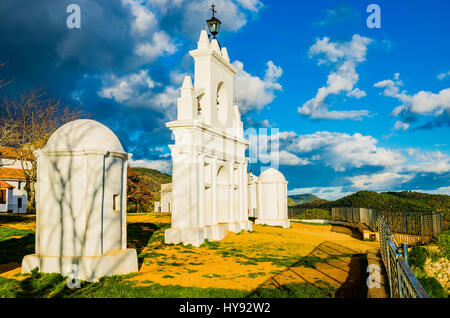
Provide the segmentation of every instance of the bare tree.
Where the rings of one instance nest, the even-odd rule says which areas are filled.
[[[1,88],[11,83],[13,81],[9,80],[11,81],[5,81],[4,79],[0,79],[0,88]],[[7,62],[2,62],[4,63],[0,63],[0,68],[7,64]]]
[[[10,121],[9,118],[7,118],[0,113],[0,147],[3,146],[7,146],[9,139],[10,141],[15,129],[13,128],[15,124],[15,123]],[[0,161],[0,163],[0,168],[2,165]]]
[[[14,132],[14,125],[17,124],[9,119],[11,118],[6,117],[4,111],[3,113],[3,109],[0,109],[0,147],[5,146],[7,146],[8,141],[10,140]],[[6,81],[2,79],[0,79],[0,89],[5,86],[12,82],[10,81]],[[0,68],[4,66],[6,63],[5,61],[4,63],[0,63]],[[3,165],[1,161],[0,163],[0,167],[4,166]]]
[[[0,131],[5,131],[4,144],[13,148],[17,159],[21,162],[21,166],[26,180],[25,190],[27,191],[28,198],[27,211],[32,213],[35,209],[35,185],[37,178],[37,161],[33,154],[33,151],[44,147],[52,133],[63,124],[81,117],[82,113],[67,107],[61,107],[59,100],[47,98],[45,93],[35,92],[22,94],[18,100],[4,99],[0,116],[4,118],[0,123],[1,126]]]

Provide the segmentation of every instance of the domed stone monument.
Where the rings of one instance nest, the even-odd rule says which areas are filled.
[[[266,224],[272,226],[281,226],[285,228],[290,228],[290,222],[288,217],[287,194],[287,182],[282,173],[276,169],[270,168],[261,173],[257,182],[258,191],[257,189],[258,197],[258,217],[255,221],[256,224]]]
[[[107,127],[95,121],[83,119],[70,122],[62,126],[52,135],[44,148],[34,152],[37,159],[36,210],[36,237],[35,254],[25,256],[22,263],[22,273],[29,272],[37,266],[40,272],[68,274],[74,272],[74,277],[83,280],[92,281],[101,277],[138,271],[137,253],[135,249],[127,249],[126,212],[127,165],[131,155],[126,153],[116,135]]]

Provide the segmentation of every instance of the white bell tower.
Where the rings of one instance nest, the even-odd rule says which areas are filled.
[[[183,83],[182,92],[181,96],[178,102],[178,120],[193,119],[198,119],[209,125],[219,129],[224,130],[238,137],[242,138],[243,134],[241,118],[238,106],[233,104],[234,93],[234,76],[237,71],[230,61],[226,47],[221,49],[218,41],[214,38],[210,43],[206,30],[202,30],[198,43],[197,49],[189,52],[195,61],[195,76],[193,85],[190,77],[186,76]]]
[[[234,76],[237,71],[230,62],[226,47],[221,49],[217,39],[209,40],[206,30],[202,30],[200,36],[197,49],[189,52],[195,61],[195,70],[194,85],[189,75],[184,79],[178,104],[177,120],[166,123],[167,127],[172,130],[175,136],[175,144],[170,146],[173,161],[172,184],[173,207],[172,214],[172,227],[165,232],[165,243],[181,243],[199,246],[205,239],[216,240],[223,239],[227,231],[239,232],[252,229],[252,224],[248,219],[247,168],[248,158],[245,158],[245,149],[249,146],[243,135],[243,127],[238,106],[233,104],[234,90]]]

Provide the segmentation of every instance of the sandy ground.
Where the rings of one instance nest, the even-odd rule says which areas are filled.
[[[350,229],[328,225],[314,225],[293,223],[290,229],[256,225],[253,232],[242,232],[238,235],[229,232],[224,240],[197,248],[178,245],[165,245],[159,239],[147,244],[148,239],[162,237],[164,231],[160,231],[155,234],[149,231],[148,237],[144,236],[132,241],[129,233],[129,247],[137,246],[140,254],[140,266],[139,273],[130,279],[141,285],[154,284],[187,286],[244,289],[250,291],[262,286],[273,287],[291,283],[305,282],[320,286],[331,285],[339,289],[337,294],[347,297],[353,293],[359,293],[352,288],[361,278],[360,254],[378,247],[378,243],[359,240]],[[152,223],[170,223],[170,215],[141,214],[127,216],[127,222],[138,224],[146,230],[152,230]],[[0,266],[0,276],[19,279],[14,276],[20,272],[20,263],[9,263]],[[9,223],[8,226],[20,229],[34,229],[34,222],[27,223]],[[313,266],[305,264],[305,257],[318,260]],[[143,243],[141,247],[138,246],[139,240]]]
[[[352,233],[349,229],[327,225],[310,225],[298,223],[292,223],[292,227],[288,229],[256,225],[253,232],[243,232],[238,235],[229,232],[225,239],[219,242],[214,250],[210,247],[188,248],[178,245],[167,245],[157,242],[149,244],[141,253],[148,254],[140,268],[139,274],[131,279],[142,284],[158,283],[162,285],[177,285],[186,286],[226,288],[253,290],[261,286],[272,287],[289,283],[304,282],[321,285],[325,282],[337,288],[341,287],[353,279],[360,280],[361,270],[360,259],[356,255],[378,246],[377,242],[368,242],[352,237]],[[317,263],[315,268],[301,265],[304,256],[317,257],[328,260]],[[149,216],[129,218],[129,221],[150,222],[169,222],[169,217],[153,219]],[[278,264],[284,260],[293,265]],[[351,272],[353,277],[348,277]]]

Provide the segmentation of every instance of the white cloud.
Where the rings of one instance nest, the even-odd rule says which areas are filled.
[[[164,31],[160,31],[153,34],[152,42],[142,42],[138,44],[135,50],[135,54],[145,59],[145,61],[149,62],[153,61],[159,57],[165,55],[171,55],[177,51],[177,46],[173,42],[170,37]]]
[[[309,52],[310,56],[324,54],[328,60],[321,60],[318,62],[323,63],[330,62],[335,63],[341,61],[345,61],[364,62],[367,50],[367,45],[373,41],[371,39],[355,34],[350,42],[330,42],[330,40],[327,36],[322,39],[317,39],[315,44],[310,48]]]
[[[282,86],[278,83],[278,79],[282,76],[282,68],[277,66],[271,61],[267,62],[267,66],[264,78],[262,80],[260,77],[251,75],[244,70],[244,64],[239,61],[235,61],[233,64],[238,71],[235,77],[234,87],[236,100],[242,113],[245,113],[251,110],[260,110],[273,101],[275,97],[275,91],[279,91],[282,90]]]
[[[365,91],[360,90],[359,88],[356,88],[351,91],[347,93],[347,96],[352,97],[358,98],[358,99],[366,96],[367,95]]]
[[[441,175],[450,172],[450,157],[438,151],[421,151],[420,149],[408,148],[405,150],[409,156],[408,161],[403,164],[399,164],[387,167],[383,171],[371,174],[349,177],[348,180],[352,182],[352,186],[356,189],[361,190],[386,191],[390,190],[394,187],[398,187],[410,181],[415,177],[424,173]]]
[[[170,73],[170,79],[172,84],[181,87],[182,84],[184,79],[187,74],[185,72],[181,72],[177,70],[172,70]]]
[[[299,166],[308,165],[310,162],[306,159],[300,158],[296,155],[288,152],[284,150],[283,150],[278,153],[279,158],[279,163],[282,165]],[[276,155],[278,154],[274,154],[272,155]]]
[[[417,149],[412,149],[408,151],[411,157],[415,157],[414,162],[404,166],[402,170],[409,172],[415,172],[424,173],[422,172],[441,174],[445,173],[450,172],[450,157],[447,155],[439,151],[420,151]]]
[[[328,166],[341,173],[349,172],[351,176],[345,177],[349,183],[346,191],[366,190],[379,191],[388,191],[403,186],[417,177],[429,175],[433,176],[444,175],[450,173],[450,156],[440,151],[424,151],[418,148],[393,149],[377,146],[378,141],[371,136],[364,136],[358,133],[352,135],[335,132],[320,131],[313,134],[298,135],[293,132],[281,132],[271,138],[279,138],[280,149],[292,155],[307,158],[308,164]],[[321,193],[330,189],[326,187],[322,188],[308,188],[294,189],[299,193]],[[378,167],[377,172],[371,173],[355,174],[355,169],[364,167]],[[333,198],[341,196],[342,189],[338,187],[332,187],[334,193]],[[296,165],[293,159],[292,165]]]
[[[163,114],[166,118],[170,120],[175,118],[176,106],[176,102],[179,95],[179,90],[173,86],[167,86],[161,91],[155,92],[154,89],[158,88],[162,85],[153,81],[150,77],[147,70],[142,70],[139,72],[119,77],[114,74],[104,76],[102,89],[97,92],[100,97],[114,100],[129,107],[146,108],[155,110]]]
[[[401,130],[405,131],[409,128],[410,124],[399,121],[396,121],[395,125],[394,126],[394,130]]]
[[[157,26],[158,22],[153,12],[147,7],[143,5],[138,1],[134,0],[122,0],[122,4],[131,6],[131,11],[135,19],[132,24],[132,29],[139,34],[143,35],[150,30],[153,30]]]
[[[382,172],[368,175],[361,175],[347,178],[352,182],[353,187],[359,190],[386,191],[390,190],[393,187],[411,180],[415,175],[408,175],[391,172]]]
[[[409,110],[414,113],[421,114],[427,114],[434,113],[434,115],[438,116],[442,114],[444,110],[450,110],[450,88],[441,90],[437,95],[431,92],[426,91],[422,91],[412,96],[410,105]]]
[[[377,146],[377,140],[371,136],[364,136],[358,133],[352,135],[341,133],[320,131],[313,134],[291,137],[285,149],[294,153],[306,153],[315,152],[316,155],[320,153],[320,158],[326,166],[330,166],[337,171],[344,171],[350,168],[359,168],[365,166],[376,166],[387,167],[402,164],[405,160],[400,152]]]
[[[144,159],[140,160],[132,160],[131,158],[130,162],[130,166],[133,167],[139,167],[153,169],[157,170],[164,173],[171,174],[172,168],[172,164],[171,160],[148,160]]]
[[[440,187],[434,190],[415,190],[418,192],[433,194],[439,194],[450,195],[450,186],[446,187]]]
[[[180,90],[172,86],[167,86],[164,91],[154,95],[151,99],[151,104],[158,109],[163,110],[168,120],[176,120],[176,102],[180,94]]]
[[[383,95],[395,98],[402,102],[402,104],[396,107],[391,114],[393,116],[398,116],[402,114],[414,113],[415,114],[440,116],[445,112],[450,113],[450,88],[444,89],[438,93],[434,93],[427,91],[420,91],[413,95],[406,94],[406,91],[400,91],[400,87],[404,84],[399,79],[399,74],[395,73],[394,80],[384,80],[374,84],[375,87],[384,88]]]
[[[241,6],[248,10],[255,12],[259,11],[264,5],[261,1],[257,0],[236,0]]]
[[[143,89],[147,90],[151,89],[155,86],[155,82],[150,78],[148,74],[148,70],[142,70],[138,73],[132,74],[122,77],[116,77],[116,75],[111,75],[108,81],[110,84],[105,87],[105,81],[104,86],[99,93],[99,96],[106,98],[113,99],[120,103],[128,101],[135,98],[138,90]]]
[[[315,44],[309,50],[310,57],[319,56],[325,56],[318,59],[318,64],[335,64],[336,68],[328,74],[327,85],[320,88],[315,97],[311,99],[298,108],[298,112],[303,115],[319,119],[334,119],[341,120],[345,119],[360,120],[362,117],[370,115],[367,110],[341,111],[329,111],[326,101],[327,97],[331,95],[338,95],[342,93],[347,92],[346,96],[360,98],[366,96],[366,92],[354,87],[360,78],[356,71],[356,65],[364,61],[367,51],[367,47],[372,41],[371,39],[355,34],[350,42],[331,42],[329,38],[317,39]]]
[[[450,76],[450,69],[449,71],[441,73],[436,76],[437,79],[441,80],[445,79],[445,78]]]

